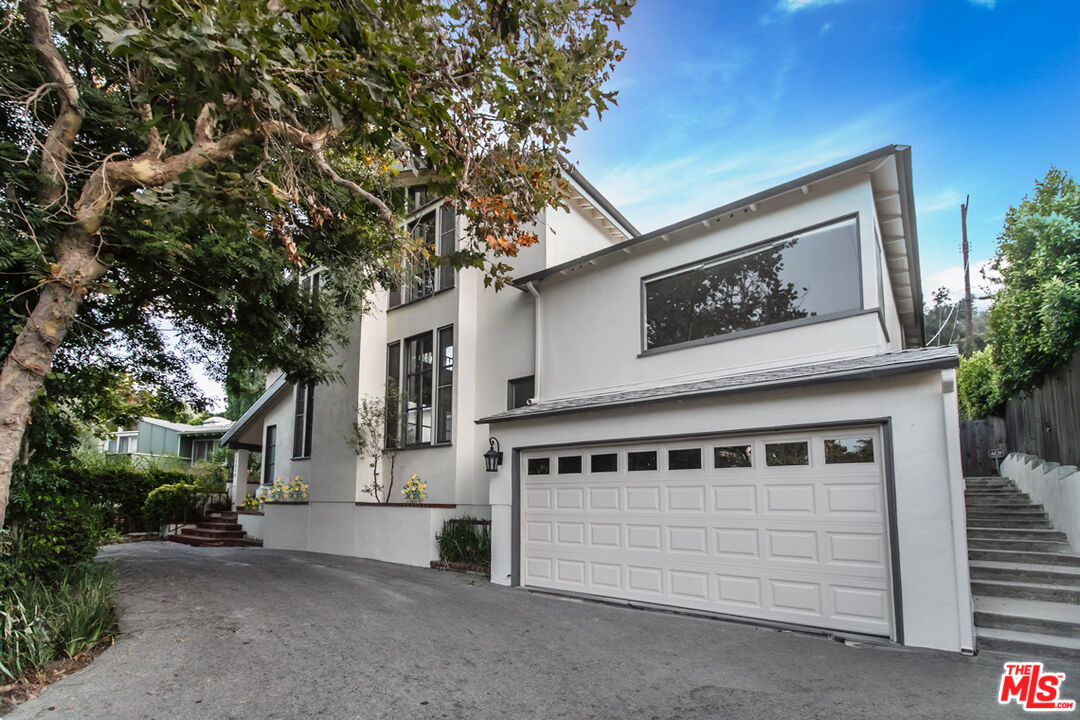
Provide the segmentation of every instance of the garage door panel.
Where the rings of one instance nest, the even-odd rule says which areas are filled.
[[[757,486],[748,484],[738,485],[712,485],[712,491],[713,505],[712,509],[715,513],[722,514],[734,513],[739,514],[756,513],[758,508],[757,495]]]
[[[580,453],[584,459],[581,474],[523,476],[523,580],[529,585],[790,623],[888,636],[892,628],[892,606],[881,458],[867,464],[866,444],[852,443],[826,451],[824,440],[839,434],[810,432],[790,437],[684,442],[669,447],[661,441],[635,446],[604,446],[535,454],[555,469],[561,456]],[[766,444],[783,446],[772,454],[781,461],[806,464],[772,467],[764,465]],[[608,457],[603,466],[617,471],[590,473],[592,456]],[[848,434],[860,438],[872,437],[877,450],[877,430],[861,429]],[[633,465],[644,469],[630,473],[629,453],[639,453]],[[724,463],[742,466],[713,468],[714,456]],[[806,443],[805,456],[797,446]]]

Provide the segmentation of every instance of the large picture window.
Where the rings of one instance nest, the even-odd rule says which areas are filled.
[[[646,350],[713,338],[763,327],[779,325],[861,309],[862,304],[857,220],[850,218],[790,235],[746,250],[710,259],[644,280],[645,323],[644,332]]]
[[[450,203],[433,204],[434,200],[424,188],[413,188],[410,193],[410,207],[414,212],[423,210],[422,214],[414,218],[407,224],[407,228],[417,247],[416,255],[408,259],[406,270],[408,278],[404,284],[390,291],[389,306],[393,307],[428,297],[436,292],[454,287],[455,281],[454,268],[450,264],[433,262],[432,258],[449,256],[456,250],[455,213]],[[429,210],[423,208],[430,204]]]
[[[388,428],[387,447],[413,447],[434,444],[443,444],[452,442],[453,422],[453,382],[455,366],[455,352],[452,326],[448,326],[387,345],[388,382],[397,385],[400,380],[400,410],[396,407],[388,413]],[[400,412],[403,439],[399,441],[396,436],[397,417],[392,417]]]

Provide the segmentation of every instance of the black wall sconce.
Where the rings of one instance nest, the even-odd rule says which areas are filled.
[[[503,454],[496,438],[492,437],[488,439],[490,449],[484,453],[485,464],[487,472],[497,472],[499,467],[502,463],[503,459]]]

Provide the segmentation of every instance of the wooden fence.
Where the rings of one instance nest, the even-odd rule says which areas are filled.
[[[1039,387],[1007,403],[1005,420],[1009,451],[1028,453],[1064,465],[1080,465],[1080,352],[1076,352],[1070,362],[1047,376]]]
[[[989,417],[984,419],[960,421],[960,437],[963,472],[965,477],[972,477],[997,475],[997,460],[989,457],[989,450],[993,448],[1005,448],[1007,444],[1005,419],[997,417]]]

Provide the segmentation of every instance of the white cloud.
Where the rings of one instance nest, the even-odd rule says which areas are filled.
[[[776,7],[777,10],[789,13],[793,13],[800,10],[844,2],[847,0],[780,0]],[[980,2],[992,2],[996,0],[972,0]]]
[[[826,22],[819,28],[819,34],[823,35],[829,32],[833,25],[831,22]]]
[[[963,202],[963,197],[954,189],[950,188],[941,192],[937,197],[924,202],[917,200],[916,205],[919,213],[924,214],[947,209],[958,209]]]
[[[977,6],[989,9],[995,9],[997,0],[969,0],[970,3]]]
[[[962,264],[936,271],[923,277],[923,295],[925,304],[930,305],[932,301],[932,295],[939,288],[947,288],[950,297],[954,302],[964,298],[964,280]],[[998,277],[991,268],[992,260],[978,262],[971,266],[970,271],[972,293],[975,299],[975,305],[977,309],[984,310],[989,307],[991,301],[984,298],[992,293],[995,285],[984,278],[984,274],[991,278]]]

